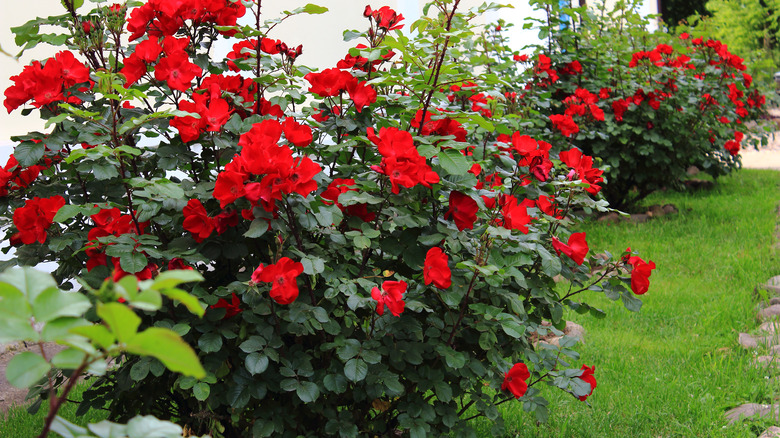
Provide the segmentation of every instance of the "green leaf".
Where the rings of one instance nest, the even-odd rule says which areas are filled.
[[[24,389],[28,388],[45,376],[47,372],[51,369],[51,365],[42,357],[29,351],[20,353],[14,356],[8,364],[6,371],[6,377],[9,383],[15,387]]]
[[[56,433],[65,438],[76,438],[84,436],[88,433],[88,430],[75,424],[71,423],[59,416],[55,416],[51,426],[51,431]]]
[[[51,361],[54,366],[61,369],[77,369],[86,360],[87,356],[85,352],[75,348],[68,348],[61,351],[54,356]]]
[[[78,317],[83,315],[92,305],[88,298],[77,292],[64,292],[56,288],[49,288],[38,295],[33,304],[33,314],[37,322],[47,322],[57,318],[65,316]]]
[[[62,317],[52,320],[45,324],[41,333],[43,341],[50,342],[57,342],[64,341],[64,342],[81,339],[70,331],[74,328],[93,325],[83,318],[71,317]]]
[[[21,268],[17,267],[11,268],[0,274],[0,282],[4,282],[14,286],[23,293],[29,303],[33,303],[38,295],[45,290],[51,288],[57,288],[57,284],[50,274],[26,266]]]
[[[189,269],[179,269],[175,270],[170,270],[160,273],[148,287],[160,291],[164,289],[178,286],[180,284],[190,282],[200,282],[204,280],[203,276],[197,271]]]
[[[316,400],[320,393],[318,386],[313,382],[307,382],[301,382],[297,389],[296,388],[296,393],[301,400],[305,403],[310,403]]]
[[[114,178],[119,176],[119,173],[114,165],[108,164],[93,164],[91,167],[92,172],[97,180],[106,180]]]
[[[439,163],[444,170],[449,174],[454,175],[463,175],[467,173],[470,168],[470,164],[466,158],[459,150],[453,149],[447,149],[441,151],[439,154]]]
[[[304,13],[311,14],[322,14],[328,11],[329,9],[325,7],[313,4],[307,4],[302,8],[302,12]]]
[[[29,320],[14,319],[3,317],[0,320],[0,342],[5,343],[20,341],[31,341],[36,342],[40,339],[40,335],[33,328]]]
[[[145,268],[148,264],[147,258],[144,254],[135,251],[131,251],[120,256],[120,265],[122,269],[126,272],[131,274],[139,272]]]
[[[362,235],[360,235],[355,237],[353,241],[355,248],[361,249],[365,249],[371,247],[371,243],[370,239]]]
[[[160,420],[150,415],[145,416],[136,416],[128,421],[126,430],[127,438],[173,438],[182,436],[183,429],[176,424],[166,421]]]
[[[353,358],[346,362],[344,369],[344,374],[347,379],[353,382],[358,382],[363,380],[367,376],[368,370],[368,364],[361,359],[357,358]]]
[[[87,338],[100,347],[106,349],[113,345],[116,339],[114,335],[103,325],[96,324],[95,325],[83,326],[71,328],[70,332]]]
[[[543,272],[549,277],[553,277],[557,275],[561,272],[562,267],[560,258],[553,255],[548,251],[540,245],[536,247],[538,252],[541,257],[542,265]]]
[[[133,381],[140,381],[146,378],[149,373],[150,369],[150,360],[147,358],[143,358],[133,364],[130,370],[130,376]]]
[[[85,0],[72,0],[71,2],[73,6],[74,11],[75,10],[79,8],[83,5],[84,1]],[[63,0],[61,0],[61,4],[67,9],[67,5],[65,1]]]
[[[334,392],[338,394],[342,393],[346,391],[348,387],[348,383],[344,376],[339,374],[329,374],[323,379],[323,383],[325,387],[328,391]]]
[[[32,315],[32,310],[23,293],[13,285],[6,283],[0,283],[0,317],[5,318],[19,319],[27,321]]]
[[[81,207],[74,205],[66,204],[59,209],[53,219],[53,222],[62,223],[66,222],[77,215],[81,212]]]
[[[178,301],[182,304],[192,313],[200,317],[204,316],[205,311],[199,300],[193,295],[181,289],[175,288],[161,290],[161,293],[171,299]]]
[[[130,299],[130,304],[137,309],[148,311],[155,311],[160,309],[162,305],[162,300],[160,292],[153,290],[145,290],[140,293],[131,300]],[[135,276],[126,276],[130,278]]]
[[[217,352],[221,349],[223,342],[222,337],[219,333],[209,332],[201,336],[198,341],[198,346],[202,352],[207,353]]]
[[[451,348],[444,345],[439,345],[435,350],[444,357],[446,362],[448,366],[454,369],[459,369],[465,366],[467,358],[464,353],[458,352]]]
[[[210,393],[210,385],[204,382],[199,382],[194,385],[193,389],[193,393],[196,399],[200,401],[205,401],[208,397]]]
[[[259,336],[251,336],[250,338],[240,344],[239,347],[241,350],[247,353],[250,353],[261,350],[266,344],[265,340]]]
[[[126,343],[133,339],[136,335],[139,325],[140,327],[141,319],[135,313],[124,305],[119,303],[98,303],[97,310],[98,315],[108,326],[110,330],[119,342]]]
[[[269,360],[267,356],[256,352],[250,354],[246,357],[245,364],[248,371],[253,375],[259,374],[264,372],[267,368],[269,364]]]
[[[13,154],[19,163],[19,166],[24,167],[29,167],[35,165],[43,156],[45,152],[45,144],[42,142],[36,143],[32,141],[25,141],[16,146]]]
[[[452,400],[452,389],[449,384],[443,381],[434,382],[434,391],[438,399],[443,402],[447,403]]]
[[[268,230],[269,226],[269,222],[261,218],[257,218],[252,221],[248,230],[244,234],[245,237],[250,238],[258,238],[265,234]]]
[[[201,379],[205,377],[206,373],[193,349],[174,332],[170,330],[156,327],[151,327],[135,336],[127,346],[127,351],[134,354],[154,357],[161,361],[169,370]]]
[[[340,359],[345,360],[345,361],[357,356],[361,349],[361,344],[359,340],[355,339],[347,339],[344,344],[338,347],[336,352]]]

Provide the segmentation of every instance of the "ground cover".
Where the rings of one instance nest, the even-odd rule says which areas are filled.
[[[745,402],[767,403],[780,397],[780,387],[767,382],[772,373],[754,368],[751,355],[736,344],[738,332],[754,330],[757,325],[752,292],[756,284],[780,273],[778,254],[772,248],[777,206],[780,199],[780,173],[775,171],[743,170],[733,176],[722,178],[715,190],[690,193],[659,192],[651,196],[645,203],[675,203],[680,213],[640,224],[626,223],[616,224],[590,223],[585,228],[591,248],[605,248],[617,254],[630,242],[657,263],[641,313],[632,313],[601,298],[593,302],[609,313],[605,320],[569,312],[567,318],[583,325],[587,330],[580,363],[596,366],[597,388],[588,400],[592,407],[557,391],[545,391],[550,399],[550,421],[538,426],[533,416],[523,412],[519,404],[508,403],[503,406],[509,436],[530,437],[722,436],[727,437],[754,437],[770,425],[770,421],[748,422],[726,427],[724,411]],[[480,418],[481,436],[489,436],[490,422]]]
[[[48,405],[44,404],[35,415],[28,414],[26,406],[14,406],[5,413],[0,413],[0,437],[14,438],[31,437],[38,436],[43,427],[46,415],[48,411]],[[76,416],[77,403],[66,403],[59,412],[59,415],[67,420],[80,425],[85,425],[89,423],[95,423],[105,419],[107,415],[104,411],[92,410],[82,416]],[[79,383],[72,391],[69,396],[70,400],[80,401],[82,396],[83,391],[89,387],[89,383]]]

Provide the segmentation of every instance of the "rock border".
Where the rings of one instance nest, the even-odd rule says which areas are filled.
[[[780,275],[776,275],[754,289],[754,298],[761,301],[757,307],[757,317],[762,323],[757,329],[766,335],[752,335],[748,333],[738,333],[737,343],[745,349],[762,349],[770,354],[757,356],[754,362],[757,367],[772,367],[780,369]],[[747,403],[731,409],[724,414],[729,424],[748,419],[771,417],[776,424],[780,423],[780,404],[765,404]],[[780,250],[780,204],[776,210],[777,218],[773,247]],[[771,426],[757,438],[780,438],[780,427]]]

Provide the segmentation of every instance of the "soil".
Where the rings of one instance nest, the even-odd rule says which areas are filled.
[[[41,353],[37,344],[31,344],[19,343],[17,344],[10,344],[0,345],[0,413],[5,414],[11,406],[17,406],[25,404],[25,400],[27,393],[27,389],[20,389],[13,386],[8,382],[5,376],[6,370],[8,364],[15,354],[25,351],[32,351],[36,353]],[[47,357],[50,357],[67,347],[51,343],[45,343],[44,347]]]

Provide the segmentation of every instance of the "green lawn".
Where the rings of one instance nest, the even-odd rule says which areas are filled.
[[[26,407],[13,407],[5,414],[0,413],[0,437],[5,438],[30,438],[38,436],[42,429],[48,410],[48,404],[44,403],[35,415],[30,415],[27,411]],[[101,421],[107,417],[105,411],[90,411],[85,415],[77,418],[75,414],[78,405],[74,403],[65,403],[59,412],[60,416],[78,425],[85,426],[89,423],[95,423]],[[89,387],[89,383],[78,383],[69,394],[69,399],[74,400],[81,400],[81,394]],[[60,435],[52,433],[48,436],[53,437]]]
[[[587,332],[584,346],[579,347],[582,363],[596,366],[597,388],[588,400],[589,406],[553,388],[543,389],[550,402],[550,421],[538,426],[533,416],[523,411],[518,404],[506,403],[504,411],[510,437],[754,437],[771,425],[771,421],[758,421],[726,426],[724,411],[746,402],[767,403],[780,397],[780,383],[770,384],[768,372],[754,369],[751,353],[742,350],[736,343],[738,332],[756,330],[753,290],[756,285],[780,273],[779,253],[772,248],[780,193],[780,171],[743,170],[734,176],[721,179],[715,190],[695,193],[656,193],[645,204],[672,203],[679,207],[680,213],[641,224],[618,224],[590,223],[583,227],[592,250],[619,253],[629,246],[657,264],[641,312],[633,313],[595,293],[590,299],[609,314],[602,320],[570,312],[568,318],[584,326]],[[488,421],[478,423],[484,436],[490,436]]]

